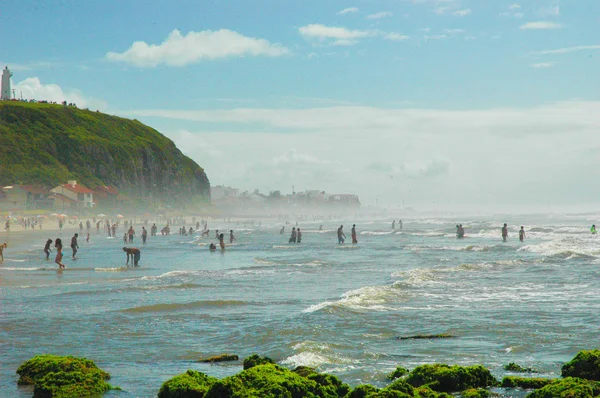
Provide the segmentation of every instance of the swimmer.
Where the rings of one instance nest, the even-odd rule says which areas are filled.
[[[62,262],[63,255],[62,252],[63,245],[62,244],[62,240],[58,237],[55,241],[56,255],[55,259],[55,263],[58,264],[60,269],[64,269],[66,267],[65,266]]]
[[[230,239],[230,244],[232,244],[235,240],[236,242],[236,240],[233,234],[233,230],[230,230],[230,236],[229,241]]]
[[[319,230],[320,231],[324,230],[323,229],[323,225],[320,225]]]
[[[219,243],[222,251],[226,250],[225,249],[224,239],[224,235],[222,232],[219,236]]]
[[[53,241],[51,240],[53,239],[48,239],[44,247],[44,253],[46,254],[46,258],[48,261],[51,251],[50,247]]]
[[[146,229],[142,225],[142,240],[144,245],[145,245],[147,240],[147,236],[148,234]]]
[[[218,228],[216,231],[215,238],[216,240],[220,239],[220,236]]]
[[[87,232],[86,243],[89,243],[90,239],[90,234],[88,233]]]
[[[353,226],[351,230],[351,235],[353,245],[358,243],[356,232],[356,227],[354,223]]]
[[[597,233],[595,223],[590,229],[591,234],[593,235]]]
[[[297,234],[296,229],[294,226],[292,229],[291,235],[289,239],[288,243],[296,243],[297,239]]]
[[[525,233],[524,228],[522,225],[521,228],[519,232],[519,239],[522,243],[523,242],[525,238]]]
[[[280,235],[283,235],[285,230],[285,226],[283,226],[280,231]]]
[[[301,243],[302,235],[301,230],[300,232],[300,228],[298,228],[297,231],[297,243]]]
[[[216,245],[213,243],[212,243],[209,245],[209,249],[211,252],[216,251]]]
[[[74,259],[78,250],[79,246],[77,241],[78,235],[79,234],[75,233],[71,240],[71,244],[70,246],[72,249],[72,258]]]
[[[392,230],[393,230],[397,229],[395,227],[395,220],[393,220],[392,225]]]
[[[463,227],[461,223],[458,227],[458,237],[459,239],[463,239],[464,237],[465,232]]]
[[[136,248],[131,248],[123,247],[123,251],[127,253],[127,259],[126,266],[129,266],[130,255],[131,256],[132,264],[133,266],[137,267],[141,256],[140,250]]]
[[[341,225],[337,230],[338,242],[339,244],[343,244],[345,241],[346,236],[345,235],[343,231],[343,225]]]
[[[502,238],[505,243],[507,240],[508,234],[507,225],[505,222],[502,228]]]

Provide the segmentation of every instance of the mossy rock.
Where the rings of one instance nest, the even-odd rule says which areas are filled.
[[[435,391],[430,388],[425,386],[422,386],[414,389],[414,396],[417,398],[453,398],[452,395],[443,392],[441,393]]]
[[[85,372],[74,371],[72,372],[51,372],[36,381],[34,389],[34,398],[69,398],[93,396],[99,395],[114,388],[106,382],[102,373],[97,371]]]
[[[347,394],[349,387],[340,382],[335,376],[315,374],[304,377],[275,364],[257,365],[243,371],[236,375],[230,376],[216,382],[209,388],[203,398],[255,398],[270,397],[293,398],[314,398],[318,397],[325,398],[339,398]]]
[[[25,362],[18,368],[17,373],[20,377],[18,381],[18,385],[34,385],[34,397],[68,398],[102,394],[102,393],[111,389],[118,389],[105,382],[111,378],[109,374],[96,366],[94,362],[85,358],[79,358],[70,356],[38,355]]]
[[[295,373],[299,375],[304,377],[308,377],[309,375],[317,373],[315,369],[310,367],[304,366],[298,366],[292,371]]]
[[[162,384],[158,394],[158,398],[203,398],[205,394],[212,385],[218,381],[218,379],[208,376],[200,372],[192,370],[188,370],[187,372],[174,377]]]
[[[481,365],[467,366],[451,366],[444,364],[429,364],[416,367],[408,376],[406,380],[409,384],[415,387],[426,385],[436,392],[457,392],[473,388],[484,388],[497,385],[498,381],[491,375],[490,371]]]
[[[600,396],[600,383],[583,379],[569,377],[564,379],[557,379],[543,387],[527,395],[526,398],[590,398]]]
[[[404,380],[402,379],[397,379],[384,389],[387,390],[392,390],[401,392],[409,396],[414,396],[414,387]]]
[[[600,380],[600,350],[587,350],[583,351],[580,351],[571,361],[564,364],[561,371],[563,377],[576,377],[596,381]]]
[[[232,354],[224,354],[220,355],[214,356],[208,358],[200,359],[199,362],[204,363],[215,363],[222,362],[235,361],[239,360],[239,356]]]
[[[347,398],[364,398],[371,394],[375,393],[381,390],[371,385],[365,384],[357,386],[344,397]]]
[[[389,390],[385,389],[370,394],[365,397],[368,398],[408,398],[413,397],[399,391],[393,390]]]
[[[534,373],[537,371],[531,368],[526,368],[519,365],[513,362],[508,363],[510,364],[504,366],[504,369],[508,371],[522,373]]]
[[[489,390],[478,388],[479,389],[472,388],[474,389],[469,389],[462,392],[461,395],[464,398],[488,398],[492,396],[492,394]]]
[[[513,376],[507,376],[502,379],[501,387],[508,388],[536,389],[542,388],[553,381],[552,379],[538,378],[528,378]]]
[[[243,364],[243,369],[246,370],[258,365],[268,364],[272,364],[276,363],[270,358],[265,356],[266,357],[261,357],[256,354],[254,354],[244,359]]]
[[[396,369],[387,376],[387,379],[392,380],[402,377],[410,373],[410,371],[404,367],[398,366]]]

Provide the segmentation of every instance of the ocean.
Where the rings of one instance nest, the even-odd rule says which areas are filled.
[[[0,236],[9,243],[0,272],[0,392],[5,397],[31,397],[31,390],[16,387],[18,365],[37,354],[47,353],[88,357],[112,375],[111,384],[120,386],[125,392],[110,392],[104,396],[154,397],[164,381],[190,368],[221,378],[241,371],[241,363],[202,364],[197,359],[226,352],[243,357],[256,353],[268,356],[286,367],[305,365],[336,375],[353,386],[364,382],[384,387],[386,374],[400,365],[411,369],[423,363],[484,364],[497,378],[507,374],[502,365],[512,362],[539,370],[541,377],[559,377],[561,365],[581,350],[599,347],[600,283],[600,237],[588,233],[595,216],[533,215],[515,217],[425,218],[404,219],[403,230],[391,231],[392,219],[299,222],[303,235],[302,244],[287,244],[291,223],[283,236],[278,233],[283,223],[265,221],[261,223],[209,222],[209,229],[234,230],[237,241],[223,252],[209,252],[208,245],[214,241],[214,232],[207,238],[177,235],[150,237],[144,247],[138,237],[133,245],[142,249],[140,268],[126,268],[122,239],[110,239],[92,230],[90,244],[81,239],[78,258],[72,261],[69,248],[64,249],[67,269],[61,272],[41,253],[46,238],[55,238],[58,232],[33,232],[28,240]],[[449,333],[455,338],[428,340],[399,340],[406,335]],[[348,238],[345,245],[337,245],[336,228],[342,223]],[[357,224],[359,244],[349,244],[351,224]],[[509,223],[509,241],[503,243],[499,231],[503,222]],[[458,241],[454,235],[459,222],[466,228],[466,238]],[[528,235],[524,243],[518,241],[519,225],[524,225]],[[522,392],[498,390],[504,396],[524,396]],[[61,232],[66,247],[73,232]]]

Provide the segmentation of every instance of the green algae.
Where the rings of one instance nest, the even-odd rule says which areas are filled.
[[[525,397],[527,398],[590,398],[600,396],[600,383],[579,378],[568,377],[563,379],[557,379],[543,387],[532,392]]]
[[[254,354],[244,359],[243,364],[243,369],[246,370],[258,365],[269,364],[274,364],[275,362],[270,358],[265,356],[261,358],[258,354]]]
[[[200,372],[192,370],[188,370],[187,372],[174,377],[163,384],[160,389],[158,395],[159,398],[182,398],[186,397],[195,398],[203,398],[210,387],[219,380]]]
[[[488,398],[492,396],[493,394],[488,390],[480,388],[474,388],[463,391],[460,395],[464,398]]]
[[[298,366],[292,371],[295,373],[301,376],[306,377],[312,374],[313,374],[317,373],[315,369],[310,367],[304,366]]]
[[[473,388],[484,388],[497,385],[498,381],[491,375],[490,371],[481,365],[467,366],[451,366],[444,364],[429,364],[416,367],[407,377],[406,381],[413,386],[417,387],[425,385],[438,392],[457,392]]]
[[[522,373],[534,373],[537,371],[531,368],[526,368],[519,365],[513,362],[508,363],[510,364],[504,366],[504,369],[508,371]]]
[[[600,380],[600,350],[585,350],[579,352],[571,361],[566,363],[562,366],[561,373],[563,377],[574,377],[597,381]]]
[[[542,388],[553,381],[552,379],[538,378],[530,378],[511,376],[507,376],[502,379],[501,383],[501,387],[508,388],[536,389]]]
[[[375,393],[381,390],[371,385],[367,384],[363,384],[357,386],[344,397],[345,398],[364,398],[371,394]]]
[[[18,385],[34,385],[34,397],[42,397],[66,398],[97,395],[109,390],[119,388],[110,386],[106,381],[110,379],[110,375],[96,366],[94,362],[85,358],[79,358],[70,356],[38,355],[23,363],[16,372],[19,376]]]
[[[232,354],[223,354],[219,355],[206,358],[200,359],[199,362],[204,363],[215,363],[222,362],[235,361],[239,360],[239,356]]]
[[[387,379],[392,380],[402,377],[410,373],[410,371],[404,367],[398,366],[394,371],[387,376]]]

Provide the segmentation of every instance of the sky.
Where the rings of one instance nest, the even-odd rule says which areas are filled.
[[[411,206],[418,210],[555,211],[586,211],[600,206],[600,0],[311,0],[165,1],[149,0],[57,1],[4,0],[0,2],[0,66],[9,65],[17,97],[75,102],[79,106],[140,120],[169,137],[185,153],[205,169],[212,185],[227,185],[246,190],[291,192],[316,189],[334,193],[357,193],[366,206]]]

